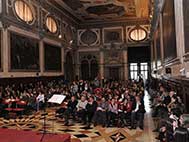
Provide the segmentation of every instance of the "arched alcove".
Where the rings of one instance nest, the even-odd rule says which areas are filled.
[[[91,78],[92,80],[96,78],[98,74],[98,64],[97,60],[93,59],[94,60],[91,60],[90,64],[92,65],[90,66],[91,68],[90,67],[91,72],[90,70],[91,74]]]
[[[66,58],[65,64],[65,79],[69,81],[75,80],[74,79],[74,70],[73,57],[71,53],[72,52],[68,52],[66,55],[66,56],[65,60]]]
[[[89,62],[87,60],[83,60],[81,63],[81,73],[82,79],[87,80],[90,78],[89,71]]]
[[[89,55],[85,56],[84,56],[81,61],[81,78],[84,80],[93,80],[97,77],[99,69],[98,64],[98,62],[95,56]]]

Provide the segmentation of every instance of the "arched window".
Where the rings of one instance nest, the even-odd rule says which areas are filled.
[[[51,16],[47,16],[46,21],[46,26],[48,30],[52,33],[56,33],[58,29],[56,20],[52,17]]]
[[[99,68],[98,65],[98,60],[97,62],[96,57],[90,54],[88,55],[83,57],[83,59],[81,61],[81,78],[85,80],[94,80],[98,75]]]
[[[14,4],[14,7],[16,15],[23,21],[27,23],[29,23],[33,22],[34,18],[34,14],[32,10],[32,6],[25,2],[26,1],[20,0],[16,0]]]

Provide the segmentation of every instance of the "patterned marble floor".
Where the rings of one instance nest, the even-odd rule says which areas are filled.
[[[72,142],[155,142],[155,134],[151,131],[155,128],[154,127],[153,121],[150,115],[150,110],[148,95],[146,95],[145,100],[145,104],[147,112],[145,116],[145,122],[144,120],[145,128],[143,131],[137,130],[132,130],[125,128],[104,128],[99,126],[95,127],[91,127],[90,129],[79,123],[75,123],[72,125],[68,126],[64,126],[62,121],[55,118],[55,111],[51,109],[47,110],[46,121],[46,131],[53,134],[54,133],[67,133],[71,134]],[[0,118],[0,127],[3,128],[15,129],[29,131],[43,132],[44,115],[43,117],[42,114],[44,112],[38,112],[38,113],[28,116],[26,116],[20,119],[19,118],[15,119],[11,119],[7,120],[3,118]]]

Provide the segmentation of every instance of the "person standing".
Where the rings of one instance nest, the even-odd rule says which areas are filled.
[[[137,127],[138,125],[140,129],[143,130],[144,124],[144,113],[146,112],[145,109],[144,104],[140,97],[138,96],[136,96],[136,106],[137,106],[135,110],[136,111],[137,121]]]

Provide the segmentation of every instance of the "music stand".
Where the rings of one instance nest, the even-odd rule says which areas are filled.
[[[61,104],[63,102],[66,97],[66,96],[59,94],[55,94],[46,102],[51,103]],[[40,140],[40,142],[42,142],[44,137],[47,132],[46,131],[46,110],[44,106],[44,128],[43,126],[44,130],[43,128],[43,134]],[[53,132],[54,130],[54,124],[53,126]],[[54,120],[53,121],[54,123]]]
[[[48,101],[49,103],[58,104],[62,104],[62,103],[66,97],[65,95],[59,94],[54,94]],[[54,131],[54,118],[53,120],[53,133]]]

